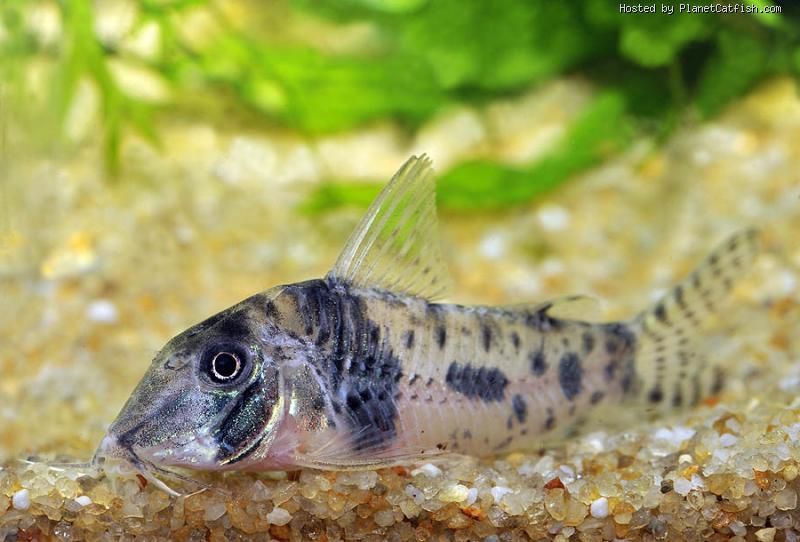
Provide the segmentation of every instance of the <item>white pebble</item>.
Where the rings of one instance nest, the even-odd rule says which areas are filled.
[[[496,486],[491,489],[491,493],[495,503],[500,503],[500,502],[504,496],[512,492],[510,488],[502,486]]]
[[[76,498],[75,501],[78,504],[82,507],[88,506],[88,505],[92,504],[92,502],[91,498],[85,495],[81,495]]]
[[[222,502],[215,502],[206,506],[204,514],[204,519],[207,521],[215,521],[221,517],[226,513],[226,505]]]
[[[464,504],[467,506],[470,506],[476,502],[478,495],[478,489],[474,487],[470,488],[466,499]]]
[[[682,496],[686,496],[691,491],[692,487],[692,482],[688,480],[681,476],[678,476],[674,481],[673,487],[675,492]]]
[[[721,446],[726,447],[732,446],[738,441],[738,437],[735,436],[729,433],[725,433],[720,437],[719,441]]]
[[[573,468],[567,465],[561,465],[559,468],[560,473],[559,476],[562,482],[569,483],[573,482],[575,479],[575,472]]]
[[[430,477],[439,477],[442,473],[441,469],[430,463],[426,463],[418,468],[411,471],[411,476],[416,476],[420,474]]]
[[[27,510],[30,506],[30,495],[28,489],[21,489],[14,494],[12,498],[12,504],[14,509],[18,510],[23,511]]]
[[[410,484],[406,486],[405,491],[406,495],[412,498],[417,505],[421,505],[425,500],[424,494],[421,490]]]
[[[553,205],[545,205],[540,208],[537,214],[537,216],[543,228],[549,231],[557,231],[564,230],[569,224],[571,218],[569,212],[561,206]]]
[[[104,299],[100,299],[91,302],[88,306],[86,312],[88,318],[93,321],[101,323],[110,324],[116,323],[118,319],[118,312],[116,306],[111,301]]]
[[[466,500],[469,494],[469,488],[461,484],[454,484],[441,489],[438,495],[439,500],[443,502],[462,502]]]
[[[677,426],[673,429],[675,438],[677,442],[681,443],[691,438],[695,435],[696,431],[691,428],[683,426]]]
[[[745,525],[740,521],[737,520],[732,522],[728,525],[734,535],[739,536],[745,536],[747,533],[747,529]]]
[[[658,440],[673,441],[673,433],[670,429],[666,428],[658,428],[653,435],[654,440]]]
[[[485,235],[480,242],[479,249],[482,255],[486,258],[492,260],[496,260],[502,258],[505,254],[507,250],[507,239],[500,233],[495,232]]]
[[[374,514],[373,518],[376,524],[382,527],[388,527],[394,524],[395,520],[394,515],[391,509],[386,509],[378,511]]]
[[[275,507],[266,517],[268,522],[273,525],[282,526],[287,524],[291,521],[292,517],[290,513],[286,510],[279,507]]]
[[[592,517],[602,519],[607,517],[609,513],[609,504],[607,498],[601,497],[592,502],[590,506],[590,512]]]

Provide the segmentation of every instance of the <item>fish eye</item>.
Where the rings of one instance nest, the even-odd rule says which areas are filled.
[[[235,378],[241,369],[241,360],[235,354],[228,352],[218,352],[212,360],[212,371],[215,378],[221,381],[226,381]]]
[[[204,355],[204,361],[201,365],[202,369],[206,376],[212,383],[219,384],[228,384],[238,380],[238,377],[245,371],[247,364],[247,358],[245,354],[237,349],[229,347],[223,347],[211,350]]]

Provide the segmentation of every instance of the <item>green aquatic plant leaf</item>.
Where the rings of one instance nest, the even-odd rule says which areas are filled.
[[[669,15],[657,13],[645,17],[627,18],[622,26],[620,38],[620,51],[623,55],[639,65],[645,67],[651,67],[666,66],[675,61],[680,52],[691,42],[705,38],[711,30],[708,17],[703,14],[679,15]]]
[[[455,211],[491,210],[524,203],[557,187],[574,175],[623,149],[630,140],[632,126],[626,117],[625,101],[619,93],[606,93],[595,99],[569,129],[566,135],[554,151],[530,166],[508,166],[485,160],[471,161],[460,164],[442,174],[437,183],[437,199],[440,209]],[[345,182],[327,182],[313,191],[301,207],[307,213],[316,214],[343,206],[367,207],[380,190],[381,184]]]
[[[228,34],[205,51],[200,60],[203,70],[217,81],[230,85],[247,104],[266,115],[307,133],[314,134],[345,130],[371,120],[393,117],[415,124],[427,118],[446,102],[446,97],[437,85],[427,65],[412,57],[391,56],[381,59],[325,55],[307,47],[285,47],[269,46]]]
[[[606,42],[603,36],[584,23],[579,5],[567,2],[520,2],[512,0],[501,0],[494,2],[463,2],[456,0],[438,0],[404,18],[390,19],[384,26],[398,38],[400,48],[406,53],[426,60],[435,72],[437,80],[445,89],[472,88],[487,90],[510,89],[563,72],[590,58],[603,53]]]
[[[559,186],[574,175],[618,152],[626,146],[630,139],[632,126],[626,118],[625,102],[620,94],[607,93],[596,98],[573,125],[555,150],[540,160],[527,167],[511,167],[485,161],[474,161],[460,164],[440,177],[437,189],[438,198],[442,208],[460,211],[497,209],[526,202]]]
[[[365,182],[336,180],[323,183],[313,191],[299,207],[301,212],[313,215],[333,210],[340,207],[351,206],[366,209],[380,192],[384,185],[372,182]]]
[[[770,70],[769,62],[770,56],[767,50],[760,46],[757,39],[744,33],[723,32],[718,35],[718,48],[709,60],[698,84],[696,100],[697,106],[703,115],[708,117],[717,113],[733,99],[748,90],[759,78]]]

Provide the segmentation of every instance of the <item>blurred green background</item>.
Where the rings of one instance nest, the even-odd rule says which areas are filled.
[[[662,138],[686,120],[712,117],[763,78],[778,74],[800,75],[800,17],[790,4],[775,15],[773,2],[756,0],[732,4],[755,13],[677,13],[670,15],[621,13],[618,0],[557,1],[349,0],[336,1],[146,0],[135,2],[72,0],[53,1],[5,0],[0,5],[0,116],[7,133],[24,126],[25,147],[52,154],[69,153],[88,139],[100,140],[109,180],[120,178],[124,165],[120,158],[121,143],[127,134],[136,134],[157,147],[164,145],[163,119],[203,117],[213,123],[237,123],[249,129],[287,130],[311,139],[391,118],[411,136],[424,123],[453,104],[480,105],[499,98],[516,96],[557,77],[573,76],[585,79],[595,91],[554,145],[532,162],[509,164],[478,156],[456,162],[440,173],[439,198],[441,207],[454,210],[495,209],[524,202],[626,148],[639,133]],[[386,179],[374,179],[374,184],[341,177],[316,186],[301,205],[309,214],[347,204],[366,205]],[[82,94],[94,95],[96,113],[88,128],[79,129]]]

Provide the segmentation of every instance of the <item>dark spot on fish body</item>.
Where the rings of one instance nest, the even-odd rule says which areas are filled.
[[[355,392],[352,392],[347,395],[346,402],[347,405],[350,410],[358,410],[363,406],[361,397],[359,393]]]
[[[286,294],[292,298],[297,309],[297,312],[302,319],[304,328],[303,332],[309,339],[319,326],[325,302],[324,300],[330,297],[330,291],[327,284],[321,280],[313,280],[289,286],[285,290]]]
[[[415,333],[413,329],[411,329],[405,332],[405,343],[406,349],[410,349],[414,346],[415,338]]]
[[[610,382],[614,379],[619,363],[619,359],[613,359],[604,367],[604,375],[606,382]]]
[[[648,395],[648,401],[655,404],[659,403],[663,400],[664,396],[662,388],[658,385],[655,385],[650,391]]]
[[[230,313],[216,323],[216,327],[220,334],[229,339],[238,340],[246,339],[251,333],[248,324],[248,319],[246,311],[238,310]]]
[[[675,390],[672,399],[672,407],[678,407],[682,406],[683,402],[683,393],[682,388],[680,382],[675,386]]]
[[[519,394],[515,394],[512,399],[512,407],[513,411],[518,423],[522,424],[526,422],[527,416],[527,404],[523,397]]]
[[[359,379],[350,383],[350,388],[346,397],[347,415],[355,437],[353,445],[356,450],[378,447],[387,447],[396,435],[396,422],[398,415],[396,404],[391,393],[394,383],[392,382]]]
[[[494,448],[495,451],[504,449],[505,448],[509,446],[513,441],[513,436],[508,436],[496,446]]]
[[[521,343],[519,335],[516,331],[511,332],[511,337],[512,345],[513,345],[516,352],[518,352],[520,348],[520,343]]]
[[[524,313],[524,322],[527,327],[532,328],[539,331],[542,331],[544,326],[542,321],[543,319],[543,314],[539,311],[530,312]]]
[[[438,325],[436,329],[436,341],[438,346],[440,350],[444,348],[447,338],[446,329],[444,325]]]
[[[269,320],[276,324],[281,324],[281,316],[280,312],[277,307],[276,303],[270,299],[265,304],[264,311],[265,309],[265,314]]]
[[[447,372],[445,382],[449,388],[470,398],[476,398],[487,402],[500,401],[504,398],[505,389],[509,382],[504,373],[498,368],[489,368],[485,367],[473,368],[471,364],[461,364],[457,362],[451,362]]]
[[[612,323],[603,325],[606,336],[606,349],[608,354],[615,354],[632,350],[636,341],[634,333],[625,324],[619,323]]]
[[[554,411],[552,408],[548,407],[546,410],[546,415],[547,415],[544,426],[547,431],[552,430],[555,426],[556,421]]]
[[[727,277],[722,277],[722,282],[723,288],[727,291],[731,290],[733,286],[733,280]]]
[[[590,404],[595,405],[602,401],[605,396],[605,392],[604,392],[600,390],[595,390],[597,391],[593,392],[590,398]]]
[[[724,388],[725,382],[725,374],[721,367],[715,366],[713,370],[713,377],[712,384],[710,389],[711,393],[715,395],[721,393]]]
[[[588,355],[593,351],[595,344],[595,340],[594,335],[589,331],[585,331],[582,336],[582,342],[583,352]]]
[[[566,398],[571,401],[582,391],[583,383],[583,370],[580,359],[577,354],[570,352],[563,355],[559,362],[558,373],[559,371],[559,382],[563,393]]]
[[[654,314],[658,321],[665,325],[669,325],[667,318],[666,309],[663,303],[659,303],[654,310]]]
[[[410,386],[414,385],[420,378],[421,377],[417,374],[414,374],[408,383]]]
[[[693,407],[699,403],[701,396],[701,384],[699,375],[695,375],[692,381],[692,397],[690,403]]]
[[[490,351],[492,339],[492,333],[491,328],[485,323],[481,325],[481,334],[483,347],[486,352]]]
[[[506,426],[507,430],[511,430],[513,426],[513,420],[512,416],[508,416],[506,423]]]
[[[636,385],[637,377],[635,366],[635,362],[632,356],[630,356],[624,360],[622,364],[623,368],[621,380],[620,381],[622,390],[626,395],[635,393],[638,386]]]
[[[677,305],[682,311],[685,311],[687,307],[685,302],[683,285],[679,285],[675,287],[673,295]]]
[[[531,371],[534,375],[538,376],[542,376],[546,371],[548,367],[543,350],[541,349],[531,353],[529,356],[531,367]]]
[[[380,329],[378,325],[371,321],[369,325],[370,329],[370,346],[374,348],[377,347],[380,339]]]

